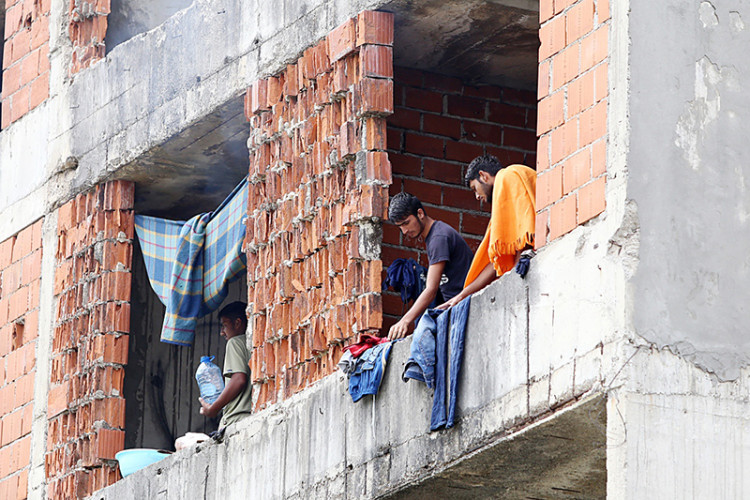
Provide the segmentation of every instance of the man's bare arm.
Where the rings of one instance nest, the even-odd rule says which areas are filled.
[[[425,288],[405,315],[395,324],[389,329],[388,339],[392,340],[405,337],[408,333],[409,325],[417,319],[427,308],[434,299],[438,291],[441,277],[447,262],[443,261],[429,266],[427,276],[427,282]]]
[[[492,263],[488,263],[486,267],[481,271],[478,277],[458,294],[450,300],[438,306],[437,309],[446,309],[455,305],[468,296],[482,289],[494,281],[498,277]]]
[[[199,398],[201,406],[200,413],[210,418],[217,416],[220,411],[231,401],[237,397],[245,388],[248,382],[248,375],[242,372],[237,372],[232,374],[224,389],[217,399],[213,404],[209,405],[201,398]]]

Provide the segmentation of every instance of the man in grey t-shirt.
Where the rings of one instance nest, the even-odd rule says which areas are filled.
[[[461,291],[474,254],[458,232],[446,223],[432,219],[426,213],[419,199],[409,193],[400,193],[393,197],[389,206],[389,220],[397,226],[405,236],[413,239],[424,238],[429,263],[426,287],[405,315],[394,325],[390,328],[388,336],[390,340],[406,337],[409,325],[422,315],[440,291],[443,301],[448,301]]]

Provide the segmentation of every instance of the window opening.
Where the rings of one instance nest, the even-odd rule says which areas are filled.
[[[126,368],[124,390],[126,401],[126,423],[125,448],[156,448],[173,449],[175,439],[187,432],[198,432],[209,433],[218,427],[219,419],[208,419],[199,414],[199,391],[194,376],[202,355],[216,355],[215,364],[223,366],[225,341],[219,336],[218,310],[198,321],[194,344],[190,347],[173,345],[160,342],[160,337],[165,308],[152,289],[147,276],[140,244],[136,242],[134,246],[132,295],[131,302],[131,339],[129,349],[129,362]],[[247,281],[244,273],[239,279],[229,285],[229,293],[222,305],[228,304],[236,300],[247,302]]]
[[[215,312],[198,320],[193,346],[171,345],[160,341],[165,308],[153,290],[147,274],[140,242],[136,234],[133,250],[131,312],[131,330],[128,361],[124,379],[124,395],[126,402],[125,448],[137,447],[174,449],[174,439],[188,432],[210,432],[217,428],[219,420],[200,416],[199,390],[194,376],[202,355],[216,355],[215,363],[222,367],[226,343],[219,335],[218,311],[225,305],[238,300],[247,302],[247,285],[244,273],[229,285],[228,295]],[[247,174],[249,167],[249,157],[235,152],[246,146],[249,131],[244,116],[242,100],[227,104],[165,143],[141,165],[142,169],[130,173],[136,183],[134,213],[184,222],[197,214],[214,211]]]
[[[387,120],[387,145],[393,174],[390,197],[402,191],[418,196],[430,217],[444,222],[456,229],[474,251],[480,243],[489,222],[491,203],[479,203],[464,181],[467,164],[476,157],[485,154],[495,155],[504,166],[517,163],[536,168],[536,142],[538,34],[538,13],[496,4],[487,3],[481,12],[472,12],[470,28],[461,34],[443,33],[428,20],[419,17],[397,16],[394,50],[394,112]],[[382,256],[384,269],[398,258],[412,258],[427,268],[428,262],[423,242],[407,239],[395,225],[384,222]],[[387,332],[410,306],[402,304],[400,295],[391,289],[383,294],[383,332]]]

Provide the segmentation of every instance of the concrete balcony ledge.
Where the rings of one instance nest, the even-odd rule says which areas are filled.
[[[224,443],[211,443],[184,450],[97,493],[92,498],[107,500],[125,496],[144,498],[372,498],[395,495],[399,498],[443,488],[442,493],[492,496],[501,488],[524,491],[542,488],[547,498],[556,491],[604,491],[606,480],[604,469],[605,417],[598,383],[573,387],[573,378],[552,376],[543,381],[529,380],[529,307],[527,282],[510,273],[473,298],[467,333],[464,362],[459,385],[458,420],[455,428],[432,433],[428,430],[433,392],[414,380],[405,384],[400,378],[409,353],[409,341],[395,344],[379,394],[354,404],[349,395],[345,375],[336,373],[288,400],[247,419],[228,429]],[[593,372],[580,380],[599,380],[601,353],[596,353],[598,362],[579,362]],[[577,473],[542,477],[541,470],[548,466],[561,473],[568,463]],[[537,471],[536,478],[528,476],[531,470]],[[602,456],[591,451],[598,446]],[[499,462],[491,457],[506,457]]]

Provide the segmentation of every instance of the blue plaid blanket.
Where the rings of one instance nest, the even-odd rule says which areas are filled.
[[[215,211],[198,215],[185,222],[139,215],[135,215],[135,227],[140,243],[150,283],[166,309],[161,335],[161,342],[183,345],[192,345],[194,338],[197,319],[210,313],[218,308],[226,297],[228,284],[238,278],[246,267],[246,260],[242,247],[246,228],[243,220],[246,214],[248,194],[248,183],[245,179]]]

